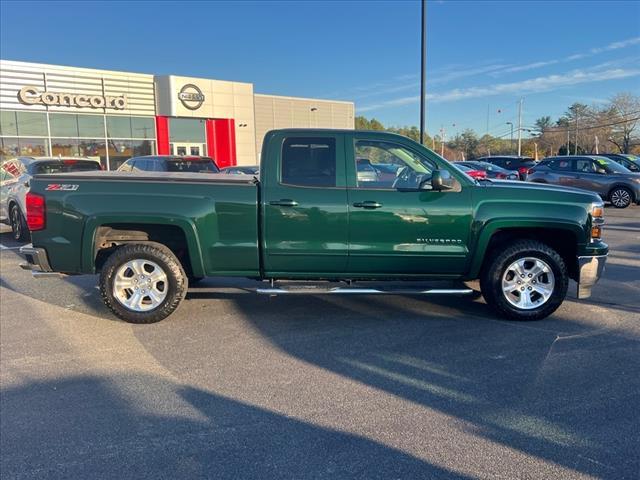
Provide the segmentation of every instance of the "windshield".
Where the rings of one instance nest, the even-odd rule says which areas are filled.
[[[593,157],[597,164],[602,168],[608,173],[632,173],[627,168],[616,162],[605,157]]]
[[[172,172],[208,172],[215,173],[220,172],[211,159],[207,158],[200,158],[196,159],[177,159],[167,160],[167,171]]]
[[[97,161],[85,160],[66,159],[68,160],[61,160],[43,161],[35,163],[32,168],[32,174],[44,174],[65,173],[85,171],[94,171],[101,170],[100,164]]]

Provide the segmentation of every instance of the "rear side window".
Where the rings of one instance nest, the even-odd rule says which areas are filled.
[[[281,168],[281,179],[282,183],[293,185],[317,187],[336,187],[336,140],[333,138],[311,137],[286,138],[283,144]]]
[[[198,172],[215,173],[219,171],[211,159],[207,158],[202,158],[192,159],[187,158],[183,159],[168,159],[166,162],[166,171],[171,172]]]
[[[70,159],[68,160],[46,162],[38,162],[33,165],[33,174],[41,174],[64,173],[87,171],[95,171],[100,170],[100,165],[98,162],[90,161],[74,160]]]
[[[558,159],[550,161],[547,164],[551,169],[561,171],[571,171],[571,160],[563,159]]]

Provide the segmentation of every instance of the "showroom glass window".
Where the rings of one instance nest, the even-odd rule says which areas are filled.
[[[44,156],[49,154],[49,145],[47,131],[46,112],[9,111],[3,110],[0,113],[0,161],[19,156]]]
[[[153,117],[145,117],[122,115],[107,115],[90,113],[39,112],[0,110],[0,160],[21,156],[45,156],[86,157],[99,160],[105,169],[109,168],[114,169],[131,156],[152,154],[156,152],[155,129],[155,121]],[[49,128],[52,135],[49,139]],[[49,123],[47,127],[47,114]]]

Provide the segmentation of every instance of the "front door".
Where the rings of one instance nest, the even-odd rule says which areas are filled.
[[[269,153],[269,159],[275,160],[264,173],[267,177],[263,187],[263,231],[264,265],[267,275],[277,277],[331,274],[344,272],[347,266],[348,246],[348,216],[345,171],[344,140],[342,134],[314,135],[293,133],[285,137],[272,141],[273,151]]]
[[[205,144],[195,143],[172,143],[172,154],[178,156],[206,156],[205,148]]]
[[[349,273],[375,275],[423,275],[443,273],[456,274],[464,272],[469,253],[468,246],[472,216],[470,189],[462,187],[449,191],[418,190],[419,185],[424,182],[430,186],[431,172],[437,167],[435,162],[408,142],[379,140],[366,134],[358,134],[353,145],[347,145],[347,153],[349,219]],[[362,170],[361,165],[371,165],[379,177],[372,179],[368,172]],[[389,178],[385,172],[396,170],[396,177]]]

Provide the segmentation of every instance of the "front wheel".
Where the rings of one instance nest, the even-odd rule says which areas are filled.
[[[568,286],[568,275],[566,266],[561,256],[554,250],[541,242],[530,240],[522,240],[498,253],[483,271],[481,279],[481,289],[484,297],[488,304],[501,315],[516,320],[537,320],[547,317],[557,309],[565,299]]]
[[[102,269],[99,282],[100,290],[104,303],[116,316],[130,323],[141,324],[154,323],[164,319],[176,310],[186,294],[188,286],[187,277],[182,266],[171,250],[161,244],[153,243],[131,244],[120,247],[109,256]]]
[[[631,191],[624,187],[616,187],[610,194],[610,201],[612,205],[616,208],[627,208],[631,204],[633,199],[633,195]]]

